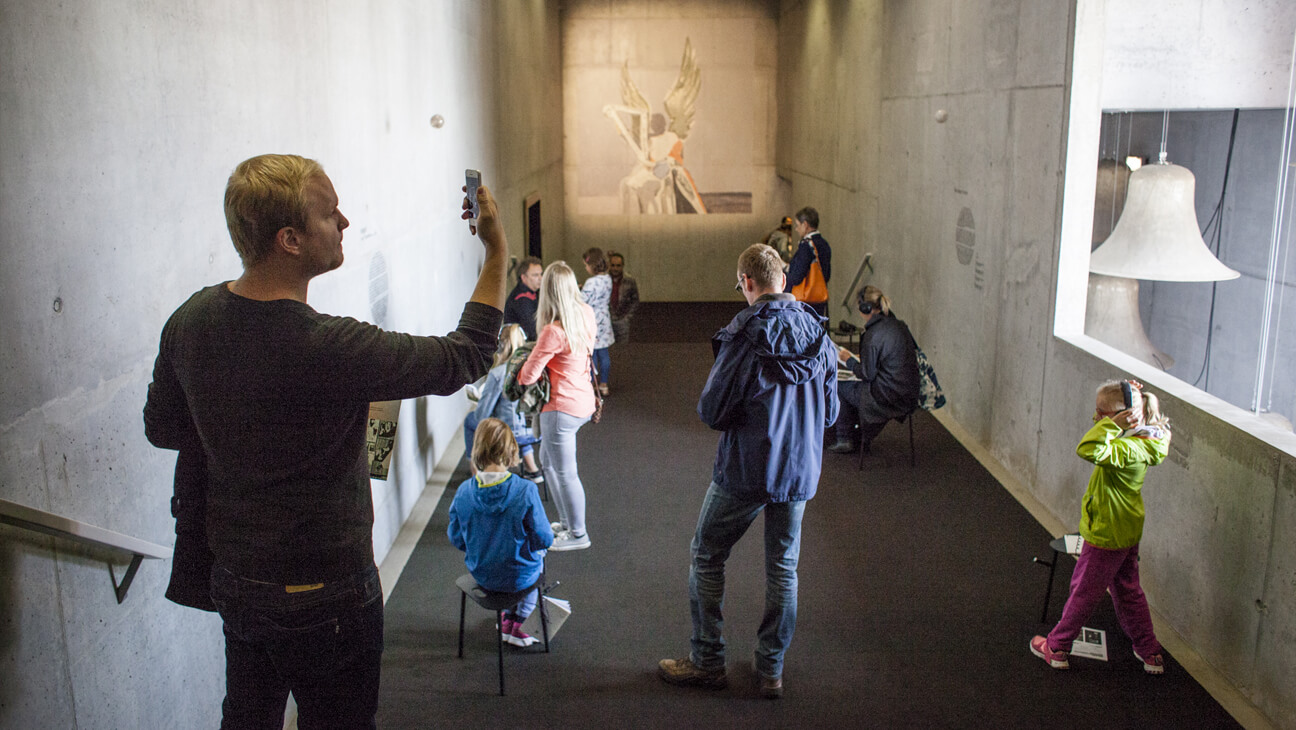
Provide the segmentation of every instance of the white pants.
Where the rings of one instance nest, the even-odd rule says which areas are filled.
[[[585,515],[585,493],[578,473],[576,433],[588,421],[589,417],[577,417],[558,411],[546,411],[539,414],[541,433],[540,455],[546,481],[554,500],[561,525],[577,536],[586,534]]]

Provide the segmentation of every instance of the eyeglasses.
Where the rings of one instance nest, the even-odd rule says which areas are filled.
[[[741,292],[743,289],[743,281],[746,276],[741,273],[737,275],[738,281],[735,287],[735,291]]]

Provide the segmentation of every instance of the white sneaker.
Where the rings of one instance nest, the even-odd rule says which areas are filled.
[[[564,530],[556,536],[550,550],[559,552],[564,551],[571,551],[585,549],[591,547],[591,541],[588,534],[577,537],[570,530]]]
[[[555,535],[555,539],[561,532],[567,531],[562,526],[561,522],[556,521],[550,523],[551,529]]]

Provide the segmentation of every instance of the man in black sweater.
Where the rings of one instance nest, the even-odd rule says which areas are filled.
[[[442,338],[388,332],[354,319],[320,314],[305,303],[310,279],[341,266],[343,230],[349,227],[329,178],[315,161],[289,155],[265,155],[242,162],[230,177],[225,194],[226,222],[245,269],[239,279],[199,290],[173,314],[164,327],[144,415],[146,435],[153,444],[205,461],[205,484],[186,493],[199,509],[174,508],[179,522],[205,513],[206,540],[216,561],[210,572],[210,595],[225,624],[227,671],[223,727],[271,727],[281,723],[288,692],[294,694],[303,726],[324,722],[346,727],[374,727],[383,639],[383,603],[371,538],[373,515],[365,443],[369,402],[451,393],[487,373],[496,345],[504,301],[507,245],[494,200],[486,188],[479,188],[480,213],[476,228],[487,252],[478,282],[455,331]]]

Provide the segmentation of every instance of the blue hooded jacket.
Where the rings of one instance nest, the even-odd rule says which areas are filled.
[[[518,591],[533,585],[539,580],[542,570],[543,551],[551,546],[554,538],[535,484],[512,473],[505,481],[482,487],[478,477],[469,478],[459,486],[450,508],[447,535],[454,546],[465,552],[465,564],[477,583],[488,590],[504,592]]]
[[[764,295],[712,338],[716,358],[698,404],[698,415],[709,427],[722,431],[713,473],[713,482],[738,499],[773,503],[807,500],[814,496],[821,471],[824,428],[833,424],[838,416],[836,349],[827,336],[822,318],[809,307],[786,294]]]

